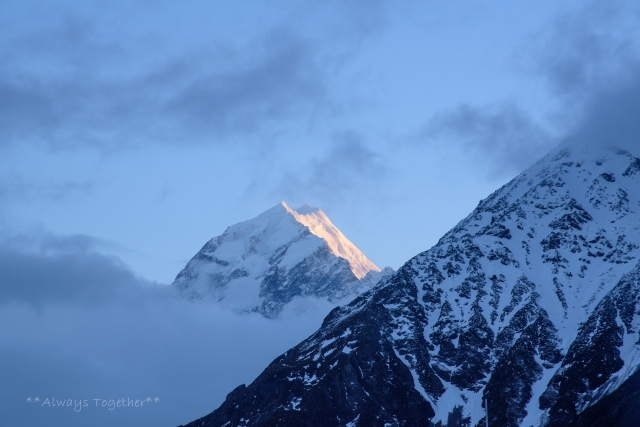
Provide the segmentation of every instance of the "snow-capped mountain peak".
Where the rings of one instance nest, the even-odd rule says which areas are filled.
[[[280,204],[301,224],[307,227],[311,233],[325,241],[333,254],[345,259],[349,262],[351,270],[358,279],[362,279],[370,271],[380,272],[381,270],[372,262],[350,241],[344,235],[340,230],[335,227],[323,211],[319,208],[315,208],[308,204],[294,210],[288,207],[284,201]]]
[[[335,301],[355,296],[376,283],[370,278],[360,281],[370,272],[379,273],[380,269],[337,229],[322,210],[306,205],[298,209],[291,209],[284,201],[254,218],[231,226],[221,235],[209,241],[177,276],[174,284],[183,295],[191,299],[213,298],[235,310],[244,311],[258,311],[270,317],[274,316],[295,297],[311,296],[325,298]]]

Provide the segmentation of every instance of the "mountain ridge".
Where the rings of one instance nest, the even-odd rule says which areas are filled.
[[[321,209],[305,205],[298,209],[291,209],[284,201],[253,218],[228,227],[222,235],[210,239],[177,276],[173,285],[184,297],[191,299],[210,298],[239,312],[256,311],[268,317],[277,317],[283,307],[297,297],[312,297],[325,298],[332,302],[347,300],[371,287],[382,277],[391,273],[390,269],[381,270],[372,262],[335,226]]]
[[[640,355],[640,286],[635,271],[640,269],[640,226],[636,218],[640,203],[640,159],[626,150],[564,143],[483,201],[432,248],[412,258],[395,273],[347,305],[332,310],[316,333],[272,362],[251,385],[238,387],[219,408],[189,426],[253,425],[384,426],[416,425],[481,427],[485,422],[485,401],[489,406],[489,425],[558,426],[585,421],[578,418],[633,377]]]

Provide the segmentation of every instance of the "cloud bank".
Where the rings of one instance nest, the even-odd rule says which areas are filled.
[[[80,426],[174,426],[204,415],[220,404],[228,392],[240,384],[250,382],[271,360],[318,328],[329,306],[307,301],[306,312],[286,312],[281,320],[270,321],[256,315],[240,316],[209,304],[189,303],[173,294],[169,289],[136,277],[118,259],[102,255],[95,250],[95,243],[85,236],[49,238],[37,245],[17,239],[0,247],[0,263],[3,273],[3,285],[0,289],[0,323],[11,326],[0,329],[0,374],[4,381],[0,393],[4,422],[10,425],[32,426],[51,425]],[[92,399],[144,399],[148,397],[161,399],[140,408],[123,407],[111,409],[100,406]],[[79,408],[44,405],[45,399],[87,400],[88,406]],[[40,402],[26,402],[27,397],[40,398]]]

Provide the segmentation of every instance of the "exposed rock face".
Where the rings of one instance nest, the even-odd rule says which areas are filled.
[[[424,321],[424,314],[416,299],[416,290],[409,278],[401,272],[392,279],[392,286],[386,286],[375,294],[367,293],[346,307],[334,309],[325,320],[320,330],[311,337],[275,360],[250,387],[241,386],[232,392],[222,406],[212,414],[189,425],[219,426],[228,422],[232,425],[271,426],[343,426],[355,421],[360,425],[374,426],[397,423],[398,419],[409,420],[407,426],[421,426],[434,415],[433,409],[416,388],[414,374],[396,354],[399,342],[402,354],[418,353],[424,358],[419,367],[424,382],[432,393],[441,394],[444,389],[441,381],[429,366],[426,343],[420,331],[414,330],[401,341],[393,340],[394,332],[403,327],[388,311],[384,304],[396,304],[406,317],[419,324]]]
[[[595,416],[629,420],[637,411],[628,403],[640,391],[636,371],[640,362],[640,174],[635,173],[640,160],[626,151],[563,145],[489,197],[432,248],[413,258],[394,274],[347,305],[333,310],[316,333],[275,360],[252,384],[234,390],[220,408],[189,426],[458,426],[485,426],[485,400],[489,407],[490,426],[594,426]]]
[[[317,297],[335,301],[347,301],[374,286],[380,278],[394,271],[388,268],[382,271],[362,254],[331,222],[321,210],[307,205],[297,210],[291,209],[283,202],[255,218],[229,227],[222,235],[212,239],[198,252],[177,276],[173,284],[186,297],[192,299],[212,298],[238,311],[257,311],[268,317],[276,317],[285,305],[297,297]]]

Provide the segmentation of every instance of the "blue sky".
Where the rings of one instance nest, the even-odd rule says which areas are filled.
[[[138,275],[167,284],[207,239],[223,232],[226,226],[252,217],[283,200],[293,206],[309,203],[320,207],[376,263],[397,268],[410,257],[426,249],[492,191],[563,139],[582,110],[570,90],[580,90],[599,73],[624,73],[620,70],[599,70],[615,53],[606,50],[635,48],[634,22],[624,1],[604,5],[579,2],[466,2],[462,3],[359,1],[339,2],[147,2],[14,2],[3,4],[0,77],[0,158],[2,236],[84,235],[101,241],[101,249],[122,258]],[[589,37],[597,38],[604,51],[593,53]]]
[[[5,368],[4,412],[21,421],[35,414],[15,405],[36,387],[42,393],[105,395],[130,391],[160,394],[167,406],[152,419],[184,423],[214,408],[235,385],[250,380],[275,356],[314,330],[323,317],[315,311],[285,332],[254,318],[239,319],[227,313],[190,307],[160,292],[156,284],[168,284],[205,242],[232,224],[254,217],[283,200],[293,207],[308,203],[323,209],[338,228],[378,265],[396,267],[432,245],[488,195],[566,138],[615,139],[635,148],[640,130],[640,7],[633,1],[384,1],[135,1],[25,1],[0,4],[0,262],[4,273],[0,289],[0,318],[16,327],[0,329],[0,365]],[[112,426],[114,421],[94,414],[72,422]],[[243,361],[253,342],[261,343],[261,357]],[[137,341],[145,344],[138,353],[121,353]],[[139,425],[144,418],[123,417],[117,421]],[[43,411],[33,425],[51,419]],[[238,369],[224,368],[231,360]]]

